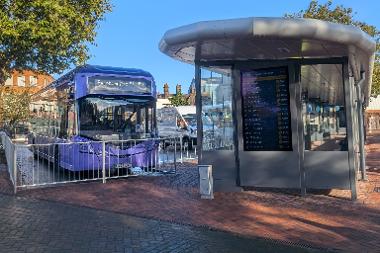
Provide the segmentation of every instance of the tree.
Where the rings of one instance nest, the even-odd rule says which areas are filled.
[[[29,107],[30,101],[30,96],[27,90],[20,93],[14,91],[14,90],[10,89],[10,90],[0,97],[0,121],[3,125],[3,126],[11,131],[11,133],[14,133],[15,128],[20,122],[27,121],[30,115]]]
[[[369,25],[364,22],[358,21],[354,19],[355,12],[353,12],[352,8],[347,8],[341,5],[333,6],[332,0],[327,1],[325,4],[321,4],[316,0],[312,0],[306,10],[301,10],[300,12],[292,14],[286,14],[285,17],[290,18],[311,18],[349,25],[352,25],[358,27],[371,36],[377,42],[376,49],[377,49],[373,74],[373,78],[371,94],[374,95],[380,95],[380,32],[375,26]]]
[[[375,63],[373,75],[372,85],[371,94],[376,96],[380,94],[380,63],[378,59]]]
[[[95,44],[96,30],[99,21],[103,19],[106,12],[111,11],[111,6],[108,0],[35,0],[31,1],[17,0],[2,0],[0,4],[0,83],[3,84],[13,69],[20,70],[31,69],[46,73],[58,73],[66,69],[73,64],[77,65],[82,64],[88,59],[88,44]]]
[[[184,106],[189,105],[189,104],[186,97],[181,93],[179,91],[179,93],[170,98],[169,99],[169,100],[173,106]]]

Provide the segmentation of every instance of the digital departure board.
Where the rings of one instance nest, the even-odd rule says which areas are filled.
[[[254,70],[241,72],[242,104],[244,151],[292,151],[290,105],[288,67],[273,68]]]

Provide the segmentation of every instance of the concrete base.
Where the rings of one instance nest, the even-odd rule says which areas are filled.
[[[236,181],[234,180],[218,180],[214,178],[214,192],[242,192],[243,190],[242,188],[236,185]]]
[[[214,199],[214,195],[213,194],[211,195],[201,195],[201,199],[207,199],[211,200]]]

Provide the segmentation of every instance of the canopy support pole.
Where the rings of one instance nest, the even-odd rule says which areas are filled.
[[[364,144],[365,140],[364,133],[364,128],[363,107],[363,103],[361,87],[365,79],[365,72],[361,73],[361,79],[357,82],[356,86],[357,96],[357,113],[358,117],[359,137],[359,144],[360,160],[361,180],[367,180],[366,168],[365,157],[365,149]]]

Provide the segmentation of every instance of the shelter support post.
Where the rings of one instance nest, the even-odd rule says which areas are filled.
[[[198,164],[202,164],[202,155],[203,135],[202,112],[202,106],[201,85],[201,68],[198,62],[195,65],[195,76],[196,96],[196,105],[197,125],[197,140],[198,160]]]
[[[239,88],[235,88],[233,89],[232,90],[233,99],[232,106],[232,115],[234,131],[233,133],[234,145],[235,164],[236,168],[236,185],[240,187],[241,185],[240,167],[239,152],[238,122],[237,113],[238,101],[241,102],[239,97],[241,97],[240,94]],[[233,65],[232,72],[232,82],[235,87],[240,87],[240,70],[238,69]]]
[[[346,61],[343,65],[343,69],[342,71],[344,83],[345,104],[346,106],[346,121],[348,149],[348,157],[349,175],[351,194],[351,200],[357,200],[356,177],[356,172],[354,164],[354,155],[355,157],[354,150],[353,141],[354,137],[353,126],[353,119],[352,115],[353,111],[353,99],[352,88],[349,81],[349,75],[348,64]]]
[[[356,84],[357,102],[357,113],[358,117],[359,137],[359,143],[360,161],[361,179],[363,180],[367,180],[366,168],[365,157],[365,151],[364,144],[365,140],[364,133],[364,129],[363,102],[363,98],[361,88],[363,81],[364,83],[365,77],[364,73],[362,73],[361,78]]]
[[[295,82],[296,84],[295,89],[296,87],[296,94],[297,118],[297,128],[298,144],[299,162],[300,178],[301,196],[306,196],[306,173],[304,163],[304,155],[305,151],[304,138],[304,129],[302,113],[302,96],[301,75],[300,70],[301,66],[299,64],[295,64],[294,67]]]

